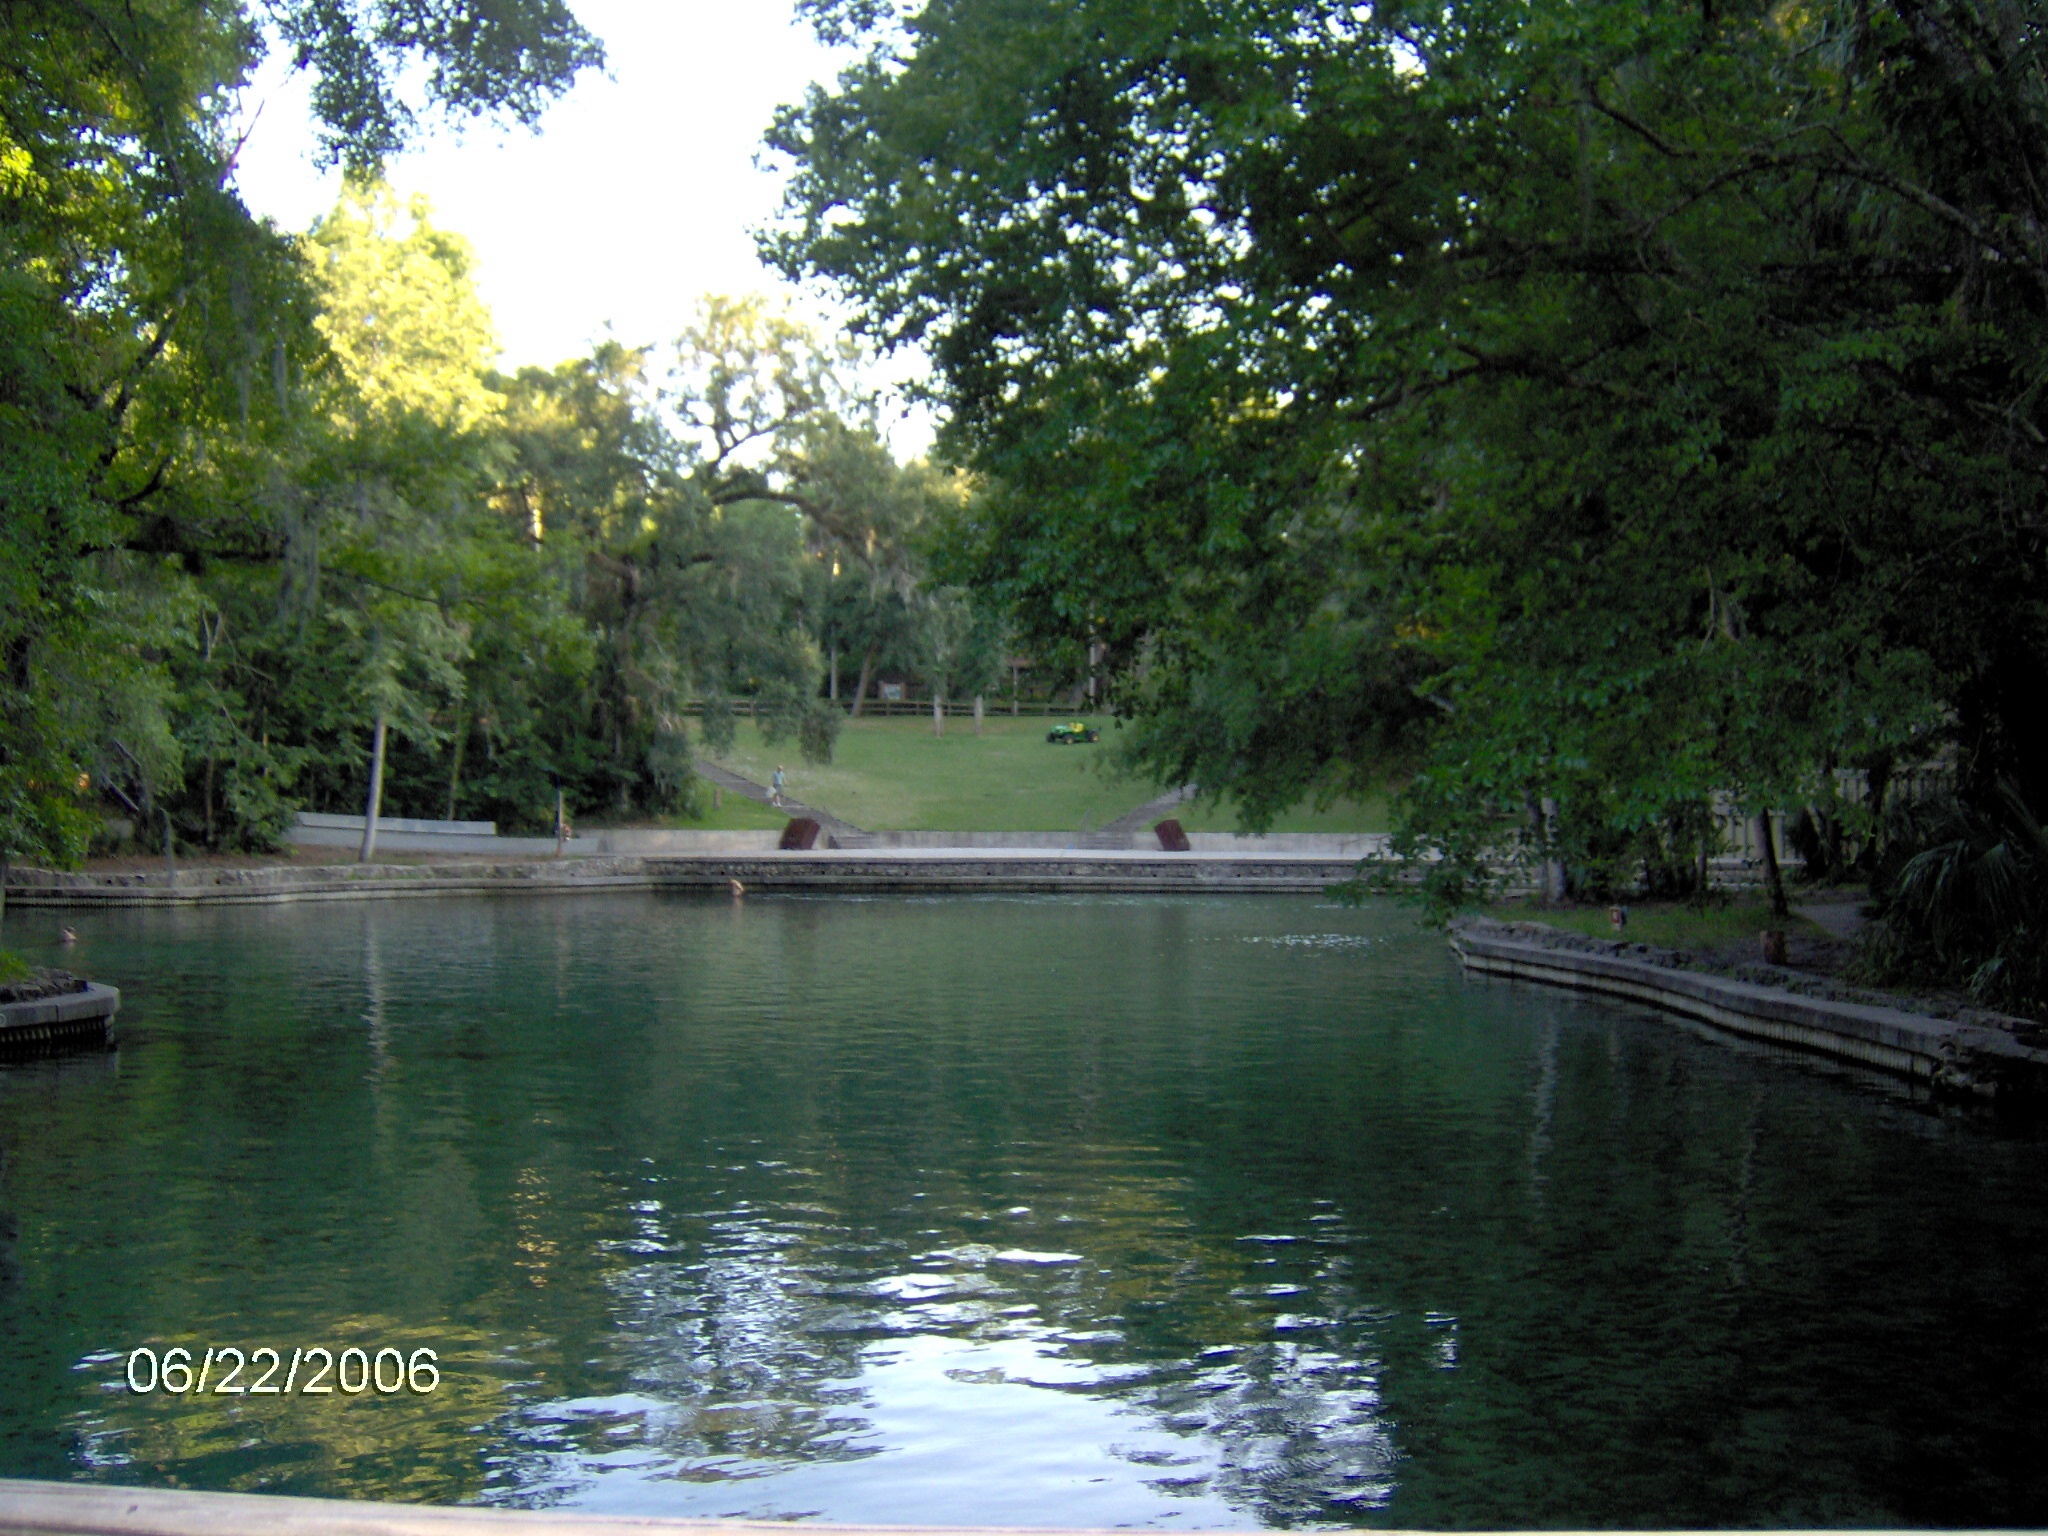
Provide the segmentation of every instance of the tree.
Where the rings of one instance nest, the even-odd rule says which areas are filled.
[[[773,738],[792,733],[808,756],[828,759],[839,716],[816,696],[823,664],[814,637],[825,598],[805,519],[805,443],[825,414],[847,403],[828,352],[801,328],[760,302],[712,298],[655,380],[649,351],[606,345],[589,360],[499,381],[509,399],[508,438],[515,457],[499,503],[573,586],[576,609],[597,635],[596,666],[582,711],[576,791],[586,809],[666,809],[689,800],[691,751],[683,721],[686,704],[700,704],[700,733],[714,749],[729,745],[740,700]]]
[[[223,615],[194,585],[209,569],[276,566],[301,547],[274,492],[289,479],[292,389],[321,358],[305,280],[292,244],[250,217],[231,189],[233,95],[262,55],[265,21],[276,23],[302,65],[319,72],[316,99],[331,151],[363,169],[413,128],[392,87],[400,72],[421,64],[429,101],[454,114],[502,113],[529,123],[600,51],[556,0],[497,0],[456,13],[401,0],[361,6],[306,0],[256,8],[27,0],[0,10],[0,444],[0,651],[7,658],[0,720],[0,841],[20,855],[66,862],[79,856],[95,822],[94,792],[143,791],[137,809],[178,788],[185,760],[174,727],[192,730],[209,775],[241,743],[232,687],[215,676],[188,700],[178,697],[177,665],[199,653],[211,665]],[[245,756],[266,771],[290,768],[266,747]]]
[[[957,697],[970,696],[976,700],[975,733],[981,734],[981,698],[1000,676],[1005,655],[1006,626],[1002,614],[975,600],[972,593],[961,587],[924,588],[916,610],[918,624],[915,657],[917,667],[931,689],[934,735],[944,735],[944,704]]]
[[[489,317],[469,278],[470,256],[466,243],[434,227],[421,198],[402,209],[387,188],[356,181],[307,241],[320,307],[315,323],[342,374],[333,405],[334,448],[312,493],[330,537],[327,565],[340,600],[331,606],[331,632],[356,659],[353,693],[371,727],[361,860],[374,853],[389,732],[394,725],[417,744],[434,743],[444,700],[459,709],[469,634],[458,616],[467,545],[494,532],[470,500],[496,447],[491,432],[501,403],[482,376],[496,350]]]
[[[1900,0],[1888,5],[1419,6],[932,3],[912,9],[822,1],[809,9],[822,28],[867,38],[867,58],[779,118],[771,143],[795,163],[788,217],[765,247],[793,275],[836,282],[872,338],[927,348],[949,413],[945,445],[990,485],[955,547],[954,568],[1015,607],[1034,647],[1102,645],[1143,767],[1239,797],[1254,826],[1299,795],[1352,791],[1398,765],[1413,769],[1406,823],[1446,896],[1497,876],[1501,857],[1559,859],[1583,885],[1696,867],[1715,792],[1753,811],[1832,798],[1836,769],[1953,751],[1967,786],[2011,780],[2034,813],[2048,807],[2043,407],[2036,387],[2048,308],[2048,118],[2038,21],[2008,0]]]

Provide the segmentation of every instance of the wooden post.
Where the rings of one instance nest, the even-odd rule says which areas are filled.
[[[979,738],[983,733],[984,707],[984,700],[982,695],[978,693],[974,696],[973,709],[974,734]]]
[[[935,690],[932,696],[932,711],[933,725],[935,737],[943,737],[944,731],[943,705],[940,694]]]
[[[376,825],[381,807],[381,797],[386,745],[387,721],[385,713],[381,709],[376,717],[373,729],[372,757],[370,781],[367,797],[364,834],[359,849],[359,863],[367,863],[374,855],[376,844]]]

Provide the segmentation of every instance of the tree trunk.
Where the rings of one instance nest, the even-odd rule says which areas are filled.
[[[944,720],[942,699],[940,694],[935,690],[932,699],[932,714],[934,733],[935,737],[944,737]]]
[[[1544,797],[1540,800],[1541,828],[1546,857],[1543,862],[1542,882],[1544,900],[1560,905],[1567,897],[1567,875],[1563,861],[1556,857],[1556,848],[1558,808],[1554,798]]]
[[[1789,916],[1789,907],[1782,874],[1776,854],[1771,813],[1766,810],[1758,813],[1755,819],[1756,834],[1760,845],[1762,863],[1772,916],[1781,919]]]
[[[451,822],[455,821],[458,798],[459,777],[466,740],[466,732],[460,711],[458,710],[455,723],[454,740],[452,751],[446,819]]]
[[[4,940],[4,925],[6,905],[6,886],[11,860],[11,855],[0,853],[0,940]]]
[[[205,761],[203,788],[205,843],[210,849],[215,843],[215,824],[214,801],[215,759],[210,753]]]
[[[1012,700],[1012,714],[1014,718],[1021,714],[1020,685],[1020,669],[1014,666],[1011,668]]]
[[[872,679],[874,665],[877,655],[877,649],[871,645],[864,654],[861,670],[850,712],[851,717],[859,717]]]
[[[828,698],[835,703],[839,700],[839,649],[835,641],[830,649],[829,656],[828,687]]]
[[[980,693],[974,696],[973,709],[974,735],[979,738],[983,733],[984,709],[984,699]]]
[[[366,806],[364,835],[359,850],[358,863],[368,863],[374,855],[376,843],[376,825],[380,812],[386,747],[387,725],[386,715],[380,710],[375,720],[373,732],[371,771]]]

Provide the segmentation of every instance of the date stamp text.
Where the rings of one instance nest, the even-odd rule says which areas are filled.
[[[437,1352],[430,1348],[416,1348],[408,1355],[391,1346],[371,1351],[356,1346],[334,1351],[324,1346],[292,1349],[288,1359],[281,1350],[266,1345],[246,1352],[235,1346],[208,1347],[200,1358],[181,1345],[158,1351],[143,1346],[129,1352],[126,1365],[126,1385],[140,1396],[158,1392],[181,1396],[417,1394],[433,1393],[440,1381]]]

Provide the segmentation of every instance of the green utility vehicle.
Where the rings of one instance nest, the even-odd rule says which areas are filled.
[[[1054,744],[1095,743],[1099,738],[1098,731],[1082,722],[1076,721],[1056,726],[1047,733],[1047,742]]]

